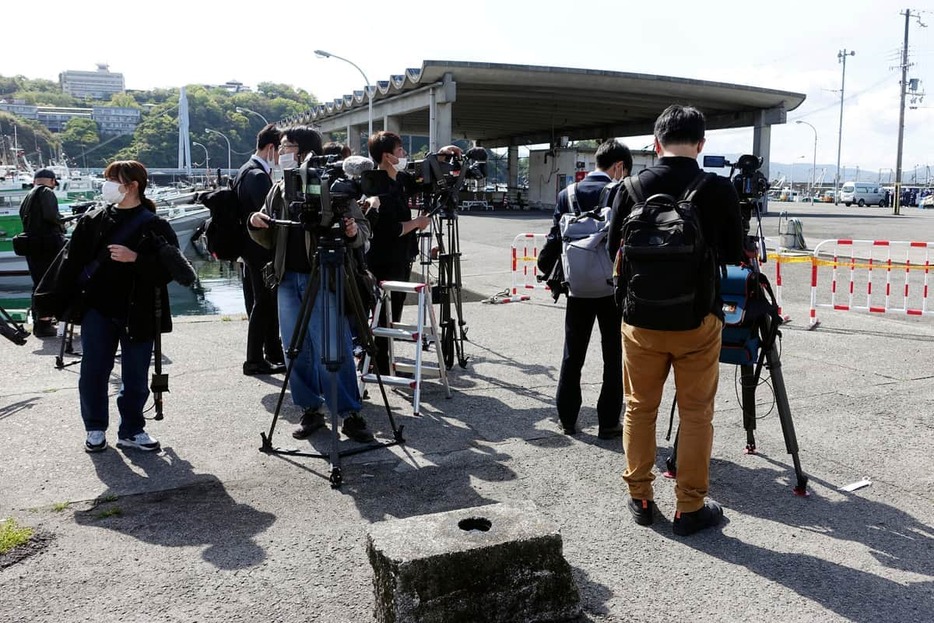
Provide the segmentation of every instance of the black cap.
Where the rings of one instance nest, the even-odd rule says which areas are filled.
[[[43,178],[55,180],[57,181],[57,178],[55,174],[52,170],[45,168],[35,171],[34,179],[38,179]]]

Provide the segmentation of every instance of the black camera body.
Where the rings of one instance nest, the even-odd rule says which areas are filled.
[[[744,245],[747,250],[758,252],[760,256],[764,257],[764,243],[760,235],[750,236],[751,220],[755,212],[761,230],[760,202],[767,193],[769,188],[769,182],[765,175],[761,172],[762,158],[751,154],[743,154],[733,163],[721,156],[705,156],[703,161],[706,168],[721,168],[730,167],[729,176],[739,198],[744,237]]]
[[[488,156],[486,150],[480,147],[474,147],[462,155],[430,153],[422,160],[410,162],[406,168],[413,180],[416,191],[431,195],[434,203],[438,208],[446,211],[455,208],[459,202],[458,194],[467,180],[481,180],[487,178],[487,164]]]

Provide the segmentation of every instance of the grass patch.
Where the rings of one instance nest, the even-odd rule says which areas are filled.
[[[97,499],[97,503],[103,503],[116,501],[119,497],[115,494],[107,494],[109,495],[102,496]]]
[[[96,519],[105,519],[109,517],[118,516],[122,516],[122,510],[118,507],[116,506],[102,510],[95,514]]]
[[[19,527],[12,518],[8,518],[7,520],[0,524],[0,554],[4,554],[14,548],[27,543],[34,533],[33,528],[23,527]]]
[[[226,315],[222,315],[221,317],[221,321],[224,322],[231,322],[232,320],[232,318],[230,316]]]
[[[71,502],[60,502],[53,504],[52,509],[55,512],[61,512],[69,508]]]

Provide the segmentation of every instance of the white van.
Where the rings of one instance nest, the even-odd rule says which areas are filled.
[[[886,196],[884,190],[877,185],[867,183],[851,182],[847,182],[841,187],[840,196],[840,201],[849,207],[854,203],[861,207],[863,206],[877,204],[881,207],[886,207]]]

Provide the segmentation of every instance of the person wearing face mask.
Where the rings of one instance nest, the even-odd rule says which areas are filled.
[[[312,260],[317,252],[318,232],[295,226],[270,226],[269,219],[302,221],[302,205],[289,205],[285,197],[283,181],[278,181],[271,189],[262,208],[250,215],[248,223],[250,237],[273,253],[273,266],[277,287],[280,332],[283,345],[289,348],[300,317],[302,300],[307,289],[319,285],[311,283]],[[313,304],[305,338],[292,366],[289,382],[293,402],[304,411],[300,425],[292,434],[295,439],[304,439],[326,425],[327,401],[331,396],[331,374],[321,362],[325,330],[333,328],[325,319],[334,318],[338,300],[328,288],[319,288]],[[337,404],[332,406],[342,419],[341,433],[358,442],[372,442],[373,436],[360,412],[362,407],[354,362],[350,312],[345,306],[345,316],[337,320],[337,334],[329,337],[343,350],[343,364],[337,374]],[[301,165],[308,155],[322,155],[322,139],[318,131],[306,126],[293,126],[282,130],[279,148],[279,162],[284,171]],[[369,238],[370,230],[366,219],[356,202],[350,202],[349,215],[342,219],[340,226],[349,256]]]
[[[597,404],[598,438],[603,439],[621,438],[622,429],[620,419],[623,403],[621,332],[621,316],[612,294],[598,298],[568,296],[566,305],[564,350],[556,393],[556,404],[559,420],[566,435],[577,435],[577,420],[582,401],[581,375],[595,319],[599,325],[603,359],[603,381]],[[609,200],[601,195],[616,187],[607,185],[629,176],[633,161],[629,148],[613,138],[601,144],[596,151],[596,170],[586,175],[582,180],[563,190],[558,194],[552,226],[547,238],[552,241],[561,239],[559,225],[562,215],[572,210],[577,213],[587,212],[601,205],[609,205]]]
[[[116,401],[120,417],[116,446],[147,451],[159,450],[161,444],[145,430],[144,406],[149,396],[149,368],[154,346],[155,332],[168,333],[173,328],[166,285],[173,277],[159,258],[159,249],[166,244],[178,247],[177,237],[167,221],[155,215],[155,204],[144,195],[149,180],[146,168],[138,161],[114,161],[106,167],[101,192],[107,206],[89,211],[79,219],[69,242],[67,258],[59,274],[59,286],[77,284],[80,291],[71,290],[71,320],[80,321],[82,353],[79,382],[80,410],[87,434],[84,450],[99,453],[107,448],[106,433],[109,425],[108,402],[110,378],[118,345],[121,353],[121,385]],[[159,327],[155,322],[158,305]]]
[[[413,219],[408,205],[412,180],[405,171],[407,164],[406,154],[400,136],[392,132],[380,131],[369,137],[368,148],[371,158],[377,165],[378,169],[385,172],[390,179],[389,192],[378,197],[378,210],[379,218],[375,221],[370,248],[367,254],[367,265],[378,281],[390,280],[409,281],[413,259],[417,250],[416,231],[430,227],[430,216],[418,216]],[[380,374],[389,374],[388,338],[377,338],[377,351],[375,362]],[[391,295],[391,318],[394,323],[401,319],[406,293],[394,291]],[[381,311],[380,326],[388,326],[385,307]]]
[[[247,338],[246,358],[243,364],[243,373],[247,375],[272,374],[285,372],[284,359],[279,333],[276,293],[265,286],[262,275],[262,269],[273,257],[271,251],[259,245],[248,236],[244,226],[241,260],[243,260],[243,290],[249,318]],[[242,223],[246,223],[250,215],[261,208],[272,186],[272,167],[276,164],[281,132],[272,124],[268,124],[261,129],[256,138],[256,150],[249,160],[240,167],[233,183],[240,205]]]

